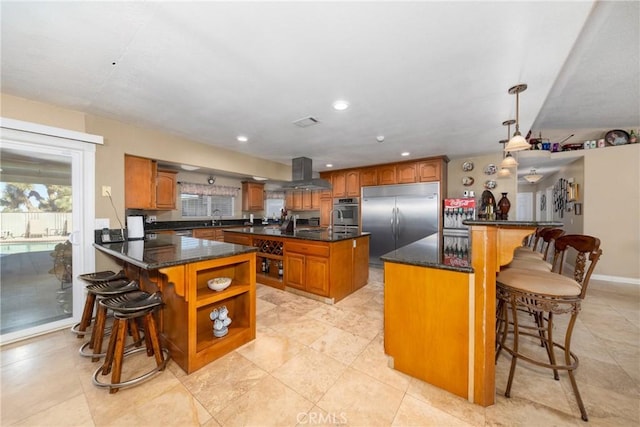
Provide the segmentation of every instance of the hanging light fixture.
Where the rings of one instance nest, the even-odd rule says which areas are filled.
[[[531,169],[530,173],[529,174],[524,176],[524,179],[530,183],[534,184],[541,180],[544,176],[540,174],[537,174],[535,169]]]
[[[504,155],[503,159],[500,165],[502,169],[508,169],[517,167],[518,163],[515,158],[510,152],[506,151],[506,155]],[[505,145],[508,141],[510,134],[510,125],[515,123],[515,119],[511,119],[503,122],[503,126],[508,126],[507,139],[505,140],[501,140],[500,143]],[[504,148],[506,149],[506,145]]]
[[[508,91],[509,94],[516,94],[516,129],[514,134],[509,141],[505,148],[506,152],[526,150],[530,148],[530,144],[526,140],[521,134],[519,128],[519,93],[527,89],[527,84],[518,84],[518,85],[511,87]]]

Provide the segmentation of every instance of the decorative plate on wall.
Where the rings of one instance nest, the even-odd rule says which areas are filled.
[[[496,181],[492,180],[487,180],[484,185],[484,188],[488,190],[495,189],[497,185]]]
[[[474,181],[474,178],[470,176],[466,176],[462,178],[462,184],[465,186],[469,186],[473,185]]]
[[[630,136],[626,131],[617,129],[616,130],[612,130],[606,133],[604,140],[610,145],[623,145],[629,143]],[[591,148],[596,148],[592,146]]]
[[[469,172],[473,170],[474,166],[473,162],[469,161],[467,161],[462,164],[462,170],[466,172]]]
[[[487,175],[492,175],[496,173],[497,172],[497,168],[495,164],[489,164],[485,167],[484,172]]]

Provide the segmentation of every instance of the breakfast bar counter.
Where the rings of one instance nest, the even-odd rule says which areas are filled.
[[[256,282],[256,254],[257,248],[202,239],[159,234],[154,239],[125,241],[118,243],[94,243],[95,248],[117,259],[130,279],[139,281],[141,288],[148,292],[161,291],[164,306],[158,313],[158,322],[163,343],[170,351],[171,357],[185,372],[190,373],[255,338]],[[213,311],[226,307],[230,321],[226,335],[217,338],[213,333],[213,322],[210,316]],[[230,278],[232,283],[226,289],[215,291],[209,288],[208,283],[218,278]]]
[[[557,222],[468,220],[471,244],[470,267],[454,266],[445,264],[440,235],[435,234],[383,256],[385,292],[384,299],[384,348],[392,367],[483,406],[493,405],[495,397],[495,368],[494,363],[496,276],[501,267],[512,261],[514,249],[521,245],[524,238],[533,233],[537,227],[563,225]]]

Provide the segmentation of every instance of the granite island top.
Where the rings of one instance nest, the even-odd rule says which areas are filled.
[[[232,256],[252,252],[257,252],[257,248],[196,238],[158,234],[153,239],[133,240],[116,243],[93,243],[94,247],[98,250],[126,262],[148,270],[152,270],[170,266],[186,264],[195,262]]]
[[[439,233],[435,233],[426,237],[390,252],[380,257],[383,261],[418,266],[449,270],[467,273],[472,273],[473,269],[468,264],[468,262],[461,262],[462,260],[454,258],[452,260],[445,257],[442,241],[442,235]]]
[[[344,232],[338,227],[336,231],[331,231],[325,228],[310,228],[298,229],[288,233],[283,231],[278,227],[273,227],[268,226],[264,227],[247,227],[241,228],[225,229],[225,233],[232,233],[249,234],[261,236],[277,237],[281,237],[304,240],[309,240],[327,242],[333,242],[351,239],[370,235],[371,233],[367,232],[349,231]]]

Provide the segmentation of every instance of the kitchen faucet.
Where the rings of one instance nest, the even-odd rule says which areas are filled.
[[[222,215],[220,210],[218,209],[214,209],[211,215],[212,217],[212,226],[216,226],[215,215],[217,212],[219,216],[219,221],[221,225],[222,217]]]
[[[339,218],[342,222],[343,221],[343,217],[342,210],[338,209],[332,209],[330,212],[330,221],[329,230],[332,231],[334,227],[333,218],[333,213],[336,212],[338,213],[338,220]]]

